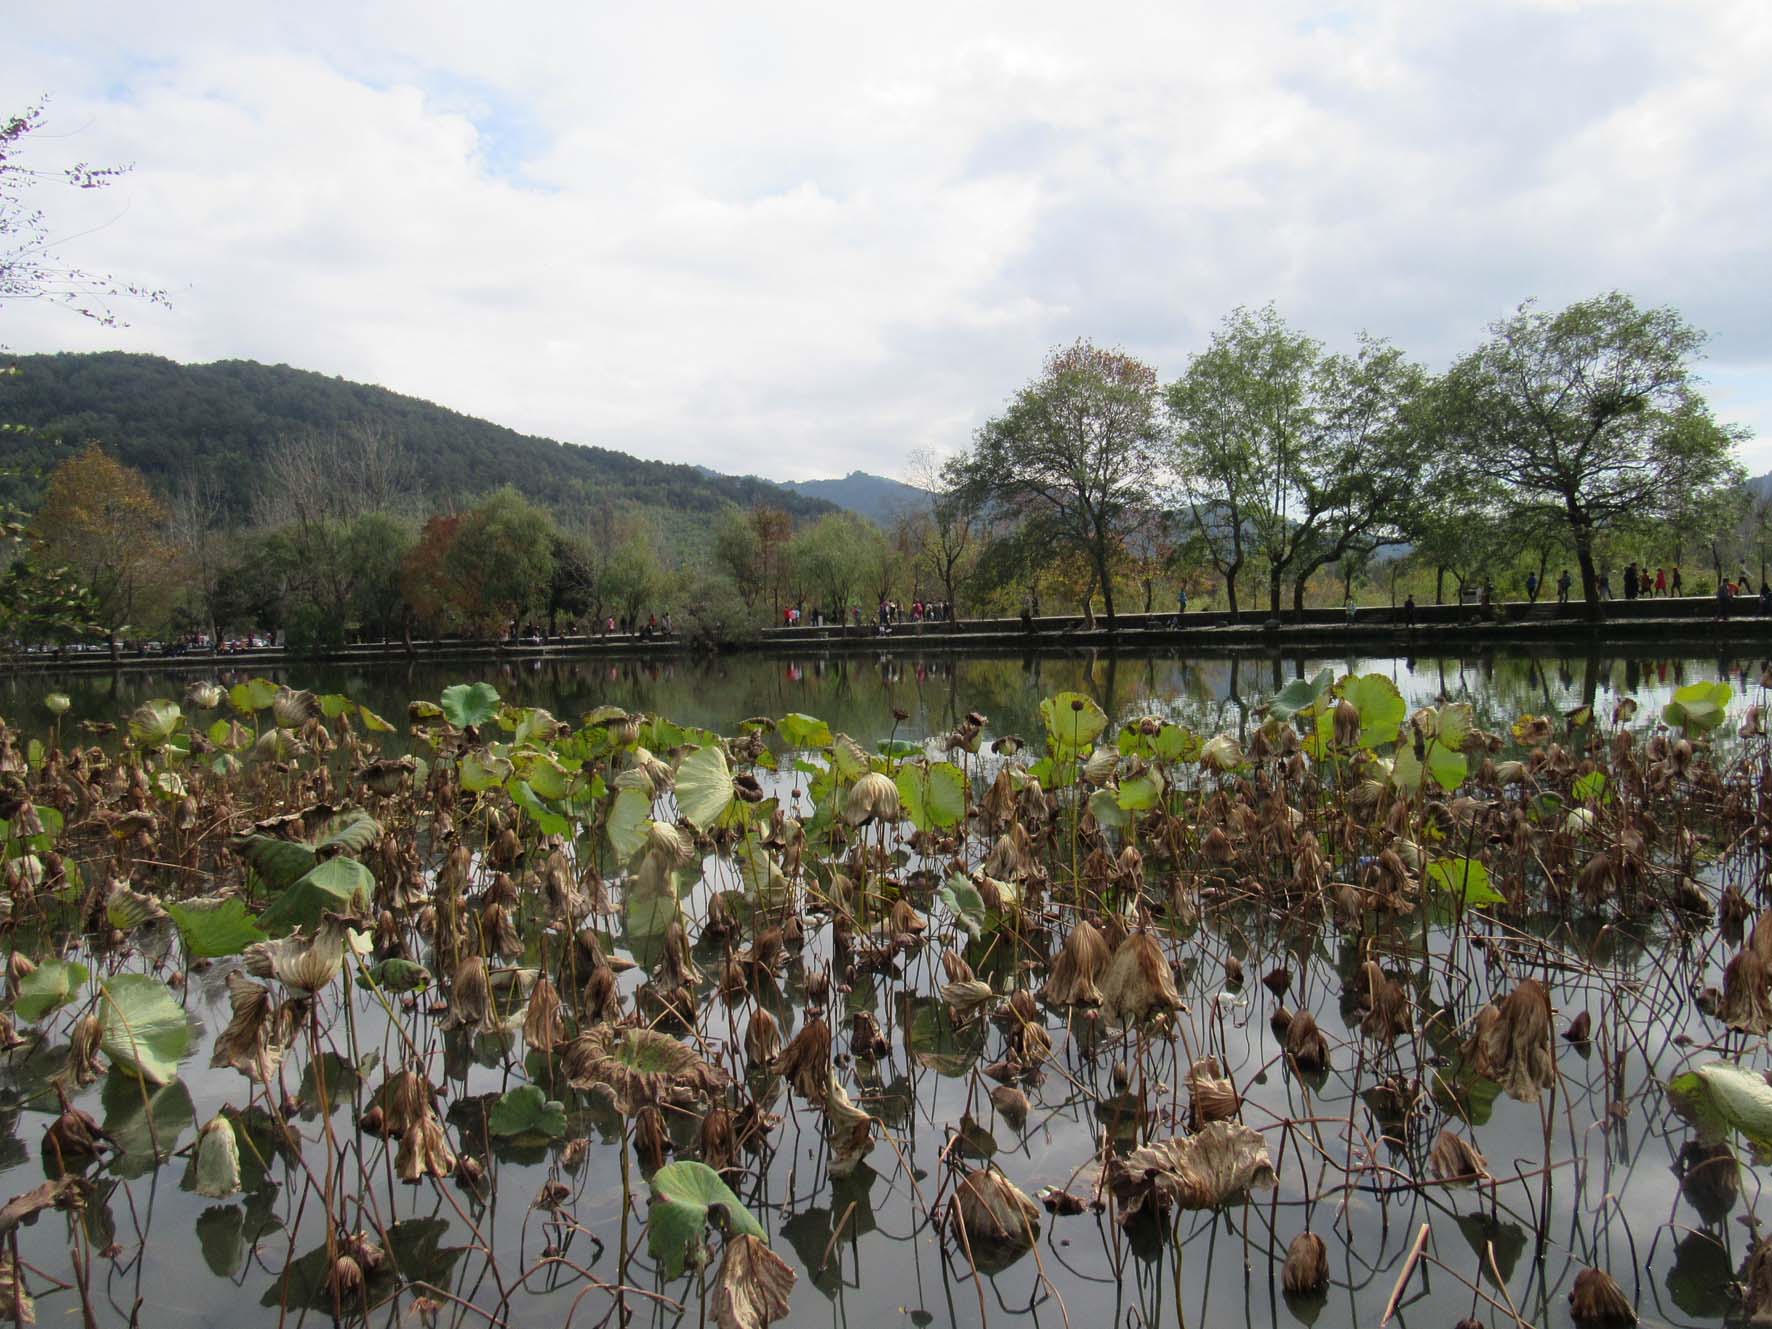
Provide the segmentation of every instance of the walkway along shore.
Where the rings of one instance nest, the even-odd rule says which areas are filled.
[[[1345,610],[1313,609],[1276,620],[1263,610],[1120,615],[1113,633],[1098,618],[1093,628],[1079,615],[958,620],[950,623],[899,623],[882,635],[875,626],[771,628],[717,643],[681,637],[642,637],[636,634],[499,641],[443,640],[362,644],[320,652],[297,653],[281,648],[261,648],[222,653],[137,654],[127,649],[114,659],[106,651],[32,652],[0,658],[0,672],[102,672],[137,669],[246,672],[304,661],[373,664],[426,660],[463,662],[649,656],[717,651],[791,654],[924,652],[1005,653],[1162,647],[1206,655],[1310,651],[1337,654],[1351,650],[1418,655],[1444,648],[1499,648],[1544,645],[1706,649],[1719,643],[1772,648],[1772,616],[1761,616],[1757,599],[1743,598],[1721,619],[1710,596],[1605,602],[1605,616],[1597,622],[1581,617],[1582,604],[1498,602],[1488,622],[1470,605],[1419,605],[1413,630],[1403,620],[1403,611],[1386,606],[1357,608],[1351,620]]]

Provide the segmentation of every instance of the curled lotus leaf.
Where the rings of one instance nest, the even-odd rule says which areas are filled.
[[[1252,1190],[1270,1188],[1277,1182],[1264,1136],[1240,1122],[1219,1120],[1208,1123],[1198,1132],[1141,1147],[1111,1165],[1111,1184],[1124,1222],[1145,1209],[1160,1214],[1173,1207],[1210,1210]]]
[[[721,1266],[715,1284],[713,1304],[714,1320],[719,1329],[764,1329],[769,1324],[786,1316],[789,1309],[789,1296],[796,1280],[793,1269],[756,1236],[740,1233],[726,1242]]]
[[[564,1057],[568,1081],[576,1089],[603,1089],[626,1116],[642,1106],[660,1101],[671,1088],[681,1086],[709,1095],[721,1092],[731,1082],[727,1073],[702,1059],[693,1049],[663,1031],[641,1028],[618,1028],[606,1025],[591,1029],[568,1044]]]

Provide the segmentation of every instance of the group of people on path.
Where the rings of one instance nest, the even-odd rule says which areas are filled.
[[[906,605],[894,600],[880,600],[874,620],[880,629],[904,622],[953,622],[953,605],[946,601],[926,600],[919,598]],[[829,619],[823,609],[815,606],[809,614],[801,603],[784,607],[782,611],[782,625],[788,627],[808,626],[821,627],[829,623],[840,627],[844,622],[844,614],[840,609]],[[862,625],[862,608],[854,604],[849,611],[851,625],[858,628]]]

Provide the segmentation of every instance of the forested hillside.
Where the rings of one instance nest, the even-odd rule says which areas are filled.
[[[235,521],[247,518],[268,455],[280,441],[366,430],[382,434],[409,456],[429,507],[472,498],[507,482],[557,510],[595,500],[619,507],[711,515],[730,502],[746,508],[765,502],[800,518],[832,511],[834,506],[752,477],[719,476],[695,467],[643,460],[620,452],[531,436],[384,389],[283,366],[236,360],[186,366],[147,354],[103,353],[18,356],[18,374],[0,380],[0,420],[32,428],[50,439],[14,441],[0,486],[0,499],[34,508],[46,473],[76,446],[96,440],[115,458],[140,470],[163,492],[185,479],[205,479],[219,492]]]

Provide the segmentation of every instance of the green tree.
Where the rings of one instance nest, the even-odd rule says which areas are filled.
[[[841,619],[866,588],[876,571],[878,548],[884,543],[877,528],[851,511],[828,514],[795,535],[788,548],[788,558],[801,584],[833,619]]]
[[[443,560],[450,578],[462,591],[461,601],[472,624],[483,629],[500,629],[545,606],[554,569],[554,522],[548,511],[530,502],[513,487],[506,484],[465,515]]]
[[[655,603],[664,583],[664,573],[654,541],[647,530],[633,530],[622,542],[611,559],[606,573],[609,598],[629,624],[635,624],[649,603]]]
[[[1706,337],[1671,308],[1640,310],[1628,296],[1614,291],[1550,315],[1528,303],[1491,327],[1492,338],[1449,370],[1443,422],[1457,451],[1475,471],[1508,485],[1517,509],[1553,512],[1567,525],[1590,617],[1600,614],[1595,548],[1599,535],[1623,523],[1665,514],[1740,480],[1730,447],[1743,433],[1715,421],[1697,386],[1691,363],[1700,355]]]
[[[1157,408],[1157,376],[1150,366],[1126,354],[1081,340],[1048,356],[1040,376],[1021,390],[1002,413],[978,429],[972,449],[951,463],[950,480],[977,508],[992,508],[1038,528],[1047,541],[1084,556],[1103,592],[1109,629],[1116,623],[1112,565],[1124,534],[1146,507],[1161,457],[1162,430]]]
[[[1427,374],[1385,341],[1363,336],[1355,354],[1326,354],[1320,342],[1291,330],[1270,305],[1259,311],[1235,310],[1165,396],[1174,431],[1174,456],[1183,504],[1236,609],[1236,578],[1253,558],[1267,571],[1270,613],[1279,614],[1284,584],[1291,579],[1293,611],[1302,611],[1309,578],[1327,564],[1363,561],[1379,548],[1408,539],[1410,517],[1432,472],[1431,432],[1422,427]]]

